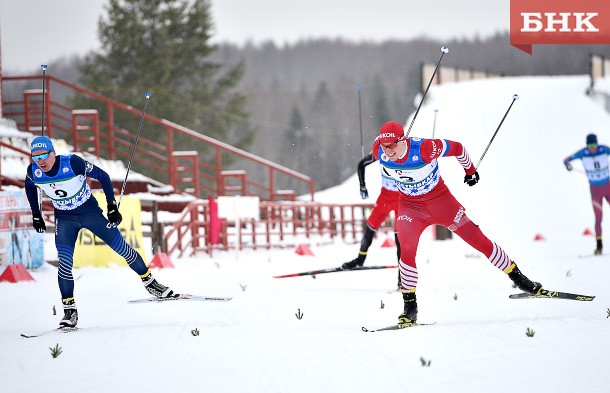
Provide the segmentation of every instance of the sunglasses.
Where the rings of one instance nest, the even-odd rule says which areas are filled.
[[[35,162],[38,161],[44,160],[48,158],[50,154],[50,152],[46,152],[48,153],[45,153],[37,155],[32,155],[32,158]]]
[[[395,149],[397,146],[398,142],[404,140],[404,137],[399,137],[395,142],[387,144],[380,143],[381,147],[384,149]]]

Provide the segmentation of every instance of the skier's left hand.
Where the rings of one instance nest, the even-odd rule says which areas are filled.
[[[32,215],[33,219],[33,226],[35,230],[39,233],[44,233],[46,230],[46,225],[42,216],[42,214],[38,213],[39,214],[34,214]]]
[[[360,194],[362,199],[367,199],[369,197],[367,187],[363,185],[361,185],[360,188]]]
[[[464,179],[464,183],[466,183],[470,186],[473,186],[478,183],[479,179],[480,179],[479,175],[477,171],[476,170],[473,174],[469,175],[465,175]]]
[[[116,201],[112,201],[107,204],[108,211],[107,215],[109,223],[112,227],[117,227],[122,221],[122,216],[119,211],[117,206]]]

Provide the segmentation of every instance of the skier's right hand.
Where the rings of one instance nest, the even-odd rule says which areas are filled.
[[[39,213],[37,214],[33,214],[33,226],[35,230],[39,233],[44,233],[46,230],[46,225],[42,216],[43,215]]]
[[[480,179],[479,175],[477,171],[473,172],[475,173],[469,175],[465,175],[464,179],[464,183],[465,183],[472,187],[473,186],[478,183],[479,179]]]
[[[361,185],[360,188],[360,194],[362,199],[367,199],[369,195],[368,196],[368,191],[365,185]]]
[[[568,171],[571,171],[573,168],[570,162],[565,162],[565,166]]]
[[[107,209],[107,216],[110,226],[114,228],[118,226],[122,221],[122,216],[119,211],[116,201],[110,201],[112,202],[108,202]]]

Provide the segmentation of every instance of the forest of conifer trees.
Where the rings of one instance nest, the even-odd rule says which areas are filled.
[[[361,86],[362,127],[364,136],[364,148],[367,153],[381,123],[390,120],[403,122],[416,107],[414,101],[421,88],[420,68],[423,63],[437,63],[441,46],[448,46],[450,50],[442,65],[509,76],[524,75],[551,75],[588,74],[591,53],[610,57],[610,48],[606,45],[555,45],[535,46],[532,56],[510,46],[508,32],[484,39],[439,42],[423,38],[406,41],[389,41],[380,43],[354,42],[321,39],[304,41],[289,45],[278,46],[270,42],[258,45],[250,44],[239,46],[228,43],[220,44],[211,57],[228,69],[241,61],[245,62],[245,72],[237,87],[247,98],[248,121],[233,128],[226,143],[248,139],[253,129],[255,133],[245,150],[308,175],[316,181],[318,190],[338,184],[354,173],[361,157],[359,101],[358,86]],[[69,81],[79,81],[78,65],[83,59],[72,57],[60,59],[50,64],[51,73]],[[291,184],[284,184],[284,188],[291,188]],[[169,119],[180,124],[180,119]]]

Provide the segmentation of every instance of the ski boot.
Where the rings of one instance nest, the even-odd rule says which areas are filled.
[[[78,320],[78,314],[74,299],[75,298],[69,298],[67,299],[62,299],[62,303],[64,310],[64,315],[62,320],[60,321],[59,326],[60,329],[71,329],[76,327]]]
[[[362,267],[367,256],[368,250],[373,240],[376,230],[371,228],[367,223],[366,227],[365,232],[361,241],[359,253],[357,257],[353,260],[345,263],[340,267],[344,270],[350,270]]]
[[[537,282],[533,282],[520,272],[520,271],[516,264],[513,262],[511,271],[508,274],[509,277],[518,288],[523,291],[534,295],[539,294],[543,291],[541,284]]]
[[[363,266],[365,257],[364,258],[362,254],[359,254],[359,256],[353,260],[345,263],[340,267],[344,270],[350,270],[358,268]]]
[[[596,237],[596,248],[594,251],[594,255],[601,255],[603,247],[601,237]]]
[[[161,284],[155,279],[149,271],[148,274],[141,278],[146,290],[152,295],[159,299],[167,299],[178,298],[180,295],[176,293],[168,287]]]
[[[401,328],[411,327],[416,325],[417,316],[418,310],[417,305],[416,296],[415,292],[406,292],[408,293],[403,293],[404,309],[403,313],[398,317],[398,323]]]

